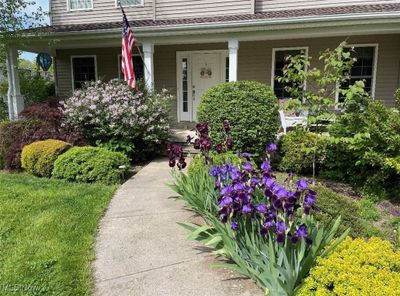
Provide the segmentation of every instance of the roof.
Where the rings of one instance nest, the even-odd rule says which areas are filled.
[[[230,15],[181,19],[173,19],[157,20],[147,19],[130,21],[131,26],[135,28],[158,27],[176,26],[183,25],[210,24],[231,23],[247,21],[271,20],[276,19],[294,19],[298,18],[349,15],[380,13],[387,13],[400,12],[400,3],[392,4],[357,5],[334,7],[299,9],[272,11],[252,14]],[[107,22],[103,23],[77,24],[50,26],[46,29],[53,33],[91,31],[106,30],[120,28],[122,22]]]

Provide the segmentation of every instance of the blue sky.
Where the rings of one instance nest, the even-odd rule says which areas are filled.
[[[40,5],[44,11],[48,11],[49,9],[49,0],[35,0],[36,4],[33,6],[28,7],[27,10],[28,12],[36,10]],[[37,55],[33,53],[23,52],[21,56],[22,58],[30,60],[35,60],[36,56]]]

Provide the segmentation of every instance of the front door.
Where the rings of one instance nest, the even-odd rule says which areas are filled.
[[[226,58],[227,53],[223,52],[193,52],[184,54],[178,63],[181,67],[182,75],[180,76],[182,88],[180,89],[178,94],[180,98],[179,103],[180,121],[197,121],[197,110],[201,100],[202,95],[210,88],[225,81],[226,72],[224,70],[226,66],[224,62]]]

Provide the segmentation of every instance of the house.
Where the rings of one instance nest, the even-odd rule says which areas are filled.
[[[212,86],[225,81],[254,80],[271,85],[279,98],[285,98],[284,86],[273,78],[282,71],[285,56],[302,52],[313,57],[312,66],[319,67],[318,54],[327,48],[335,48],[342,40],[355,47],[355,54],[358,60],[351,73],[353,80],[365,79],[367,88],[373,97],[381,99],[389,106],[394,106],[393,92],[399,87],[400,73],[400,1],[368,0],[320,0],[316,1],[304,0],[191,0],[121,0],[143,54],[143,61],[137,51],[134,58],[136,70],[139,76],[144,78],[148,86],[158,89],[167,88],[177,97],[171,112],[176,121],[185,123],[195,121],[197,108],[202,94]],[[120,60],[121,28],[122,15],[116,0],[50,0],[51,20],[48,33],[42,38],[25,37],[30,41],[18,46],[10,47],[8,55],[13,86],[10,96],[13,113],[16,117],[23,105],[19,90],[16,72],[16,50],[50,53],[54,57],[56,88],[58,96],[68,96],[86,80],[121,78]],[[49,39],[57,41],[49,44]]]

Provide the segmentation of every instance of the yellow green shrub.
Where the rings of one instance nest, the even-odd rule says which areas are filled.
[[[334,253],[325,258],[321,258],[317,261],[317,265],[311,270],[310,275],[305,281],[297,296],[324,296],[332,295],[355,296],[396,296],[400,295],[400,252],[394,250],[393,246],[390,242],[377,238],[372,238],[368,241],[361,238],[355,239],[348,238],[337,247]]]
[[[50,177],[53,170],[55,160],[63,153],[69,149],[71,145],[65,142],[58,140],[54,140],[50,139],[48,140],[35,142],[31,144],[24,147],[21,156],[21,162],[22,168],[31,174],[42,177]]]

